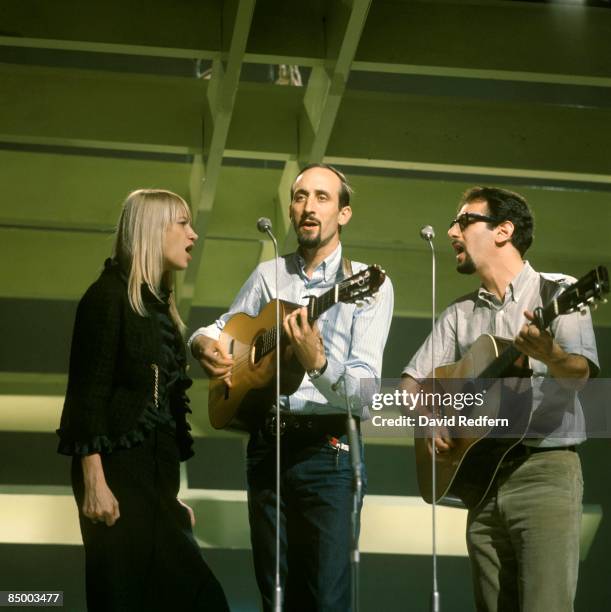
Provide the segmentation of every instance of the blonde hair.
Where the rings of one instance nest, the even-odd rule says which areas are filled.
[[[174,288],[174,272],[164,272],[163,242],[166,229],[183,214],[191,221],[191,214],[188,205],[180,196],[167,190],[155,189],[139,189],[129,194],[123,205],[115,237],[113,256],[128,275],[128,297],[132,309],[141,316],[149,316],[142,298],[142,283],[146,284],[152,294],[161,301],[160,288],[170,291]],[[182,334],[186,327],[177,310],[174,294],[172,291],[169,298],[169,314]]]

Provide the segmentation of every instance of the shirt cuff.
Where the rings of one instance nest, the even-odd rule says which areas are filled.
[[[426,379],[426,376],[421,376],[415,369],[411,368],[407,365],[402,371],[401,375],[407,375],[414,379],[415,380],[420,383],[421,381]]]
[[[200,327],[188,338],[187,345],[190,351],[193,342],[197,337],[201,336],[205,336],[214,340],[219,340],[221,331],[215,323],[214,323],[206,327]]]

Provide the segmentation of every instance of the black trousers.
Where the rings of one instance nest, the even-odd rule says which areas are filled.
[[[100,523],[94,524],[82,515],[84,492],[82,469],[79,456],[73,459],[72,470],[73,489],[79,509],[80,524],[86,555],[87,604],[89,612],[124,612],[181,610],[192,611],[225,611],[229,609],[222,588],[206,563],[193,536],[188,512],[176,499],[179,487],[179,459],[175,438],[171,430],[160,427],[151,433],[140,446],[116,451],[102,457],[106,481],[119,503],[120,517],[112,528]]]

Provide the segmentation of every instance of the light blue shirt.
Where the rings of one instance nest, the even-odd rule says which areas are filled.
[[[348,400],[354,415],[365,419],[369,418],[368,406],[374,393],[379,391],[384,347],[388,336],[393,311],[394,295],[390,279],[386,277],[373,303],[360,307],[354,304],[339,303],[324,312],[316,321],[323,339],[327,360],[327,368],[321,376],[311,381],[306,374],[301,385],[295,393],[281,398],[282,409],[301,414],[337,414],[346,412]],[[297,252],[281,258],[279,269],[279,296],[283,301],[306,306],[310,295],[319,296],[344,279],[342,268],[342,249],[340,244],[316,269],[309,279],[305,272],[305,262]],[[242,287],[227,313],[210,325],[198,329],[189,340],[190,344],[198,334],[217,339],[228,320],[235,314],[241,312],[255,317],[264,306],[275,298],[275,259],[259,264]],[[352,261],[353,274],[363,270],[368,265]]]

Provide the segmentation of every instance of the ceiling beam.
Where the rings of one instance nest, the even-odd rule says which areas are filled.
[[[340,9],[344,7],[343,3],[334,3],[335,12],[330,13],[328,38],[333,43],[329,51],[334,55],[328,58],[327,65],[315,67],[312,71],[304,97],[303,106],[299,124],[299,158],[301,163],[321,161],[325,154],[346,86],[352,63],[367,17],[371,0],[353,0],[351,7],[347,13]]]
[[[611,183],[607,132],[600,127],[611,123],[611,108],[583,108],[546,104],[495,101],[453,96],[424,96],[348,90],[344,96],[326,152],[326,158],[335,163],[438,172],[449,172],[601,183]],[[282,123],[285,111],[286,90],[295,88],[266,87],[269,93],[265,94],[260,85],[243,89],[236,108],[235,123],[245,128],[231,133],[226,154],[231,156],[276,159],[294,154],[289,130],[276,134],[276,126]],[[269,111],[262,108],[264,101]]]
[[[199,190],[196,182],[192,181],[194,216],[194,228],[199,237],[192,252],[193,260],[183,277],[181,283],[179,309],[184,320],[188,320],[197,280],[203,259],[205,238],[218,186],[222,161],[226,145],[239,83],[241,70],[255,5],[255,0],[236,0],[236,2],[226,2],[223,22],[228,31],[224,33],[226,48],[220,56],[214,59],[211,79],[206,96],[204,130],[203,155],[195,157],[192,177],[199,178]]]
[[[376,0],[372,5],[353,65],[354,70],[419,74],[429,74],[611,86],[611,68],[607,42],[611,36],[611,10],[580,5],[472,0],[468,2],[419,0],[404,2]],[[212,59],[222,51],[222,0],[193,3],[168,3],[161,0],[150,0],[146,12],[137,6],[115,0],[88,5],[85,14],[78,0],[50,3],[39,0],[5,0],[0,9],[0,45],[156,56]],[[323,2],[287,3],[283,0],[262,0],[257,6],[244,58],[244,62],[324,66],[328,57],[322,22],[327,8]],[[498,32],[511,32],[511,36],[500,36]]]
[[[303,109],[303,89],[243,82],[233,105],[231,101],[237,87],[236,72],[227,72],[232,64],[228,63],[217,99],[212,92],[214,83],[208,86],[196,79],[132,75],[0,65],[0,141],[15,143],[58,144],[138,151],[197,153],[204,150],[201,101],[210,92],[214,110],[205,130],[209,137],[206,181],[212,190],[223,151],[225,156],[286,161],[298,155],[299,143],[296,121]],[[601,127],[611,123],[611,109],[567,106],[519,101],[501,101],[463,96],[426,96],[352,90],[345,90],[325,154],[328,158],[346,164],[407,169],[605,183],[610,183],[608,136]]]

